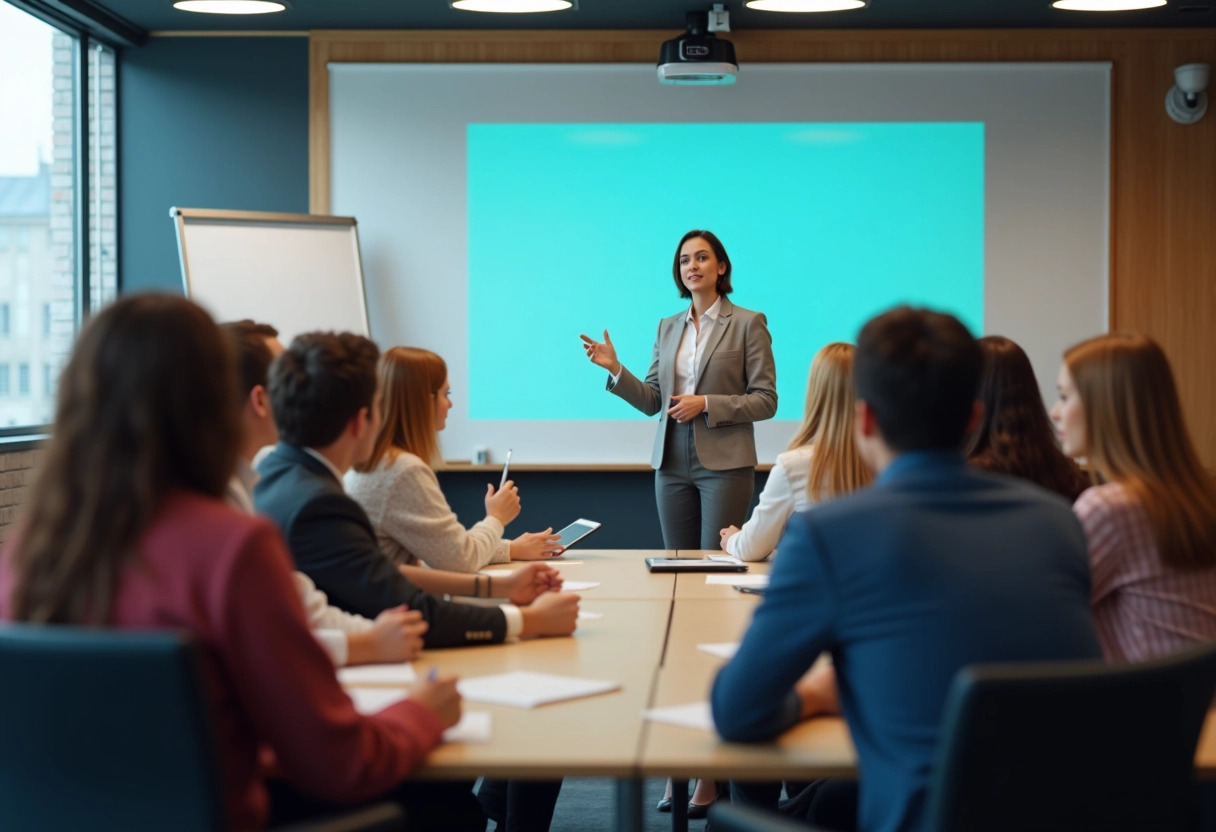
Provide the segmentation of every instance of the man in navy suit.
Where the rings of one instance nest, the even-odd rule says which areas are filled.
[[[736,655],[717,676],[712,693],[713,719],[722,738],[733,741],[767,741],[813,713],[843,710],[859,755],[860,787],[858,826],[867,832],[905,832],[922,829],[941,713],[948,686],[958,669],[979,662],[1101,658],[1089,606],[1090,580],[1084,536],[1067,503],[1026,482],[970,469],[957,449],[980,412],[975,397],[981,366],[980,350],[961,322],[948,315],[902,307],[872,319],[860,332],[855,360],[856,430],[859,452],[878,475],[873,487],[793,516],[780,543],[769,588]],[[802,678],[822,651],[831,652],[833,667]]]

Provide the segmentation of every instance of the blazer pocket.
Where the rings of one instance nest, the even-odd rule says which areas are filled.
[[[723,362],[742,361],[744,354],[744,350],[727,350],[725,351],[718,351],[710,356],[710,362],[717,361]]]

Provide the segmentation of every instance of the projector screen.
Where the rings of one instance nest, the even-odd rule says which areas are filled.
[[[827,341],[854,340],[862,321],[897,302],[951,310],[975,332],[1004,334],[1024,344],[1048,392],[1063,347],[1106,326],[1109,65],[748,65],[734,88],[661,88],[649,66],[331,65],[331,209],[359,218],[372,333],[383,348],[401,343],[430,348],[445,357],[457,402],[441,437],[446,458],[467,460],[476,446],[534,463],[642,463],[649,459],[655,423],[604,390],[605,373],[587,363],[577,335],[610,332],[623,362],[641,377],[646,374],[659,319],[685,308],[670,273],[676,242],[691,227],[717,232],[733,260],[734,303],[766,314],[773,337],[779,396],[778,418],[756,425],[759,459],[770,462],[798,428],[811,356]]]

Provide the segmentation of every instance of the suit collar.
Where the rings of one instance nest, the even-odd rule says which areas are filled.
[[[280,441],[271,454],[271,458],[277,458],[290,464],[302,466],[314,474],[336,482],[340,486],[342,485],[341,478],[337,476],[331,467],[304,448]]]
[[[936,475],[963,472],[970,470],[960,451],[953,449],[932,449],[905,452],[896,457],[877,479],[878,484],[923,475]]]

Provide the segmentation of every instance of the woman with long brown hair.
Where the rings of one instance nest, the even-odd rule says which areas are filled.
[[[508,481],[500,491],[488,483],[485,499],[486,517],[466,530],[443,496],[434,468],[441,463],[438,434],[445,427],[447,415],[452,406],[446,364],[440,356],[428,350],[410,347],[392,347],[381,356],[379,367],[383,420],[370,457],[345,475],[347,492],[363,506],[375,528],[380,548],[399,564],[414,565],[421,561],[434,569],[472,573],[488,564],[520,560],[535,560],[561,553],[551,528],[539,533],[525,533],[511,541],[503,540],[504,529],[520,512],[520,500],[514,482]]]
[[[291,575],[290,558],[270,522],[240,513],[222,500],[238,454],[239,410],[234,354],[228,341],[203,309],[177,296],[137,295],[119,301],[93,318],[83,329],[60,380],[56,420],[45,461],[13,540],[0,552],[0,619],[42,624],[141,629],[171,628],[190,632],[201,645],[226,799],[226,828],[252,829],[309,801],[366,801],[394,789],[405,800],[403,780],[459,718],[460,702],[454,679],[425,683],[406,700],[371,716],[361,716],[338,684],[332,664],[310,633]],[[455,792],[411,803],[429,828],[485,825],[466,785],[463,798]],[[268,782],[258,758],[270,748],[290,781]]]
[[[1093,576],[1092,602],[1100,640],[1108,659],[1135,661],[1173,652],[1199,642],[1216,641],[1216,484],[1198,460],[1186,428],[1171,368],[1163,350],[1151,339],[1139,334],[1116,333],[1087,340],[1067,350],[1058,378],[1059,398],[1051,412],[1066,455],[1087,457],[1095,485],[1084,492],[1073,506],[1086,534]]]
[[[1018,344],[1003,336],[988,336],[977,340],[985,358],[977,398],[983,406],[982,422],[969,438],[964,454],[971,465],[980,469],[1020,477],[1073,501],[1090,485],[1079,466],[1060,450],[1029,359]]]
[[[852,375],[854,346],[836,341],[824,346],[813,359],[809,375],[804,420],[797,434],[785,452],[779,454],[754,511],[742,528],[730,526],[721,530],[721,545],[726,552],[747,561],[762,560],[772,553],[792,513],[815,503],[850,493],[871,483],[872,475],[857,452],[853,430],[854,394]]]

